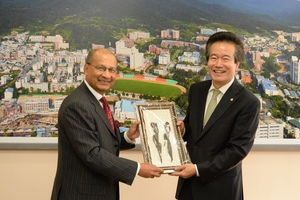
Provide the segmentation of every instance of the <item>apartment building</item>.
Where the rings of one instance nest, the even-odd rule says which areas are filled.
[[[162,30],[161,33],[161,38],[166,38],[179,39],[180,37],[180,31],[172,29],[165,29],[167,30]]]
[[[259,124],[255,135],[255,138],[266,138],[275,139],[273,138],[283,139],[284,133],[284,129],[285,123],[281,120],[274,118],[267,113],[261,113],[260,116]]]
[[[47,112],[49,111],[50,103],[50,99],[48,98],[28,98],[24,103],[24,111],[27,113],[45,112]]]

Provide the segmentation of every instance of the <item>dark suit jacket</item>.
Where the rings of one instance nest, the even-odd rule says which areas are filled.
[[[258,126],[260,107],[260,103],[257,97],[256,97],[244,87],[235,80],[223,96],[205,127],[203,129],[203,122],[206,100],[209,89],[211,85],[211,81],[206,81],[197,83],[191,86],[189,93],[189,105],[186,117],[184,120],[186,131],[184,138],[187,143],[187,148],[191,158],[192,163],[196,164],[201,177],[192,176],[189,180],[191,184],[191,188],[194,199],[209,200],[239,200],[243,199],[242,175],[242,168],[241,163],[252,147],[256,130]],[[179,194],[185,181],[185,180],[179,177],[176,198]]]
[[[136,162],[123,158],[118,157],[120,149],[127,149],[135,147],[127,143],[122,135],[116,127],[116,135],[113,131],[104,111],[98,101],[89,90],[84,82],[71,94],[65,98],[60,108],[58,116],[58,161],[57,170],[52,193],[51,200],[115,200],[119,199],[119,181],[131,185],[136,174],[138,164]]]

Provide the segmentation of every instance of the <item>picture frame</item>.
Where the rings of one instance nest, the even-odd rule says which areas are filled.
[[[143,153],[144,161],[148,163],[151,163],[164,170],[164,173],[172,173],[175,167],[190,162],[189,154],[188,153],[184,142],[181,136],[180,130],[177,126],[177,118],[175,105],[172,101],[167,103],[143,104],[135,104],[137,119],[141,121],[140,126],[140,137],[141,145]]]

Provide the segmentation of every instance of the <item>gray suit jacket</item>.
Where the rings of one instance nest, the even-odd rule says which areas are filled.
[[[64,100],[60,108],[58,116],[58,160],[57,171],[54,183],[51,200],[56,200],[60,199],[65,200],[119,200],[119,181],[131,185],[135,177],[138,165],[136,162],[123,158],[119,158],[119,150],[133,148],[134,146],[127,143],[124,138],[122,133],[116,127],[116,133],[114,133],[104,111],[98,101],[89,90],[84,82]]]
[[[209,89],[211,85],[211,81],[206,81],[197,83],[191,86],[189,93],[189,105],[186,117],[184,120],[186,131],[184,138],[187,142],[187,147],[192,163],[196,164],[201,177],[194,176],[189,179],[190,189],[194,199],[209,200],[217,200],[221,199],[232,200],[243,200],[242,173],[242,169],[241,165],[242,161],[246,156],[252,147],[256,130],[258,125],[260,108],[260,103],[257,97],[256,97],[244,87],[235,80],[223,96],[210,118],[205,127],[203,129],[203,122],[206,100]],[[179,178],[176,196],[177,198],[185,184],[185,179]]]

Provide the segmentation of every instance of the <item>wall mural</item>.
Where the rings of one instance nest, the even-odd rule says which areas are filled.
[[[230,31],[236,33],[245,42],[245,58],[236,76],[242,84],[255,94],[262,101],[261,122],[255,138],[292,138],[299,139],[300,97],[300,52],[299,48],[300,32],[300,2],[295,0],[257,0],[247,1],[233,0],[225,2],[221,0],[168,0],[164,1],[130,0],[117,1],[91,0],[81,1],[77,0],[51,1],[25,0],[21,2],[16,0],[2,0],[0,4],[0,74],[1,78],[0,91],[1,96],[0,115],[0,137],[57,137],[57,113],[63,99],[75,89],[84,79],[83,68],[88,51],[95,48],[108,48],[115,53],[118,60],[118,70],[117,81],[113,88],[106,94],[115,118],[120,124],[121,128],[125,128],[136,119],[134,107],[134,103],[157,102],[172,102],[176,104],[178,118],[183,120],[187,106],[187,90],[192,83],[209,79],[207,72],[204,47],[209,36],[218,31]]]

